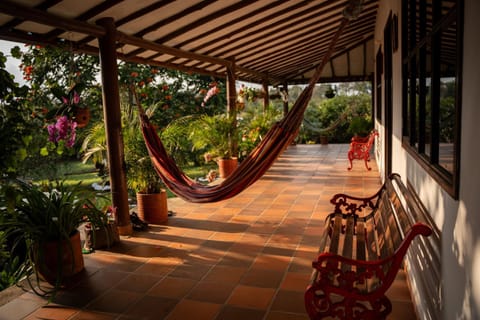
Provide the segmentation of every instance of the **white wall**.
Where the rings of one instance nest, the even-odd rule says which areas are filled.
[[[460,192],[458,204],[455,208],[457,210],[445,211],[445,221],[443,227],[444,240],[443,257],[444,268],[443,277],[445,284],[445,293],[446,307],[444,319],[480,319],[480,171],[479,167],[480,163],[480,100],[480,0],[465,0],[464,21],[464,39],[462,93],[461,157]],[[443,199],[448,209],[451,207],[449,199]]]
[[[453,199],[401,147],[401,56],[400,50],[393,55],[394,95],[394,109],[393,170],[412,183],[424,204],[441,232],[442,240],[441,258],[442,267],[443,320],[462,319],[480,319],[480,155],[480,118],[480,0],[465,0],[464,21],[464,46],[462,92],[461,143],[460,192],[458,201]],[[390,11],[399,15],[399,31],[401,37],[401,0],[380,0],[375,37],[375,54],[383,41],[383,30]],[[382,173],[384,166],[382,156],[379,165]],[[379,129],[382,134],[383,129],[380,125]]]

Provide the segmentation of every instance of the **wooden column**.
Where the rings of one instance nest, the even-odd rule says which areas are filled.
[[[101,65],[101,73],[104,119],[106,134],[107,150],[109,165],[110,180],[112,200],[112,206],[116,208],[116,218],[120,235],[131,235],[133,231],[129,213],[127,185],[126,182],[126,172],[124,158],[124,153],[123,140],[121,128],[121,117],[116,49],[116,30],[113,18],[103,18],[97,21],[97,24],[105,28],[106,34],[99,38],[99,53]]]
[[[268,109],[269,105],[269,95],[268,84],[268,80],[264,80],[263,84],[262,84],[264,95],[263,104],[263,108],[264,112]]]
[[[232,119],[232,128],[230,138],[230,143],[232,150],[232,155],[236,157],[238,154],[238,141],[236,133],[237,121],[236,119],[237,115],[236,101],[237,99],[236,86],[235,65],[234,61],[227,69],[226,79],[227,109],[228,116]]]
[[[286,100],[287,101],[283,100],[283,96],[282,95],[283,105],[283,112],[285,117],[288,112],[288,99]],[[288,85],[289,84],[285,83],[283,85],[283,91],[287,96],[288,98]]]

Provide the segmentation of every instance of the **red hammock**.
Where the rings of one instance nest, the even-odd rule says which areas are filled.
[[[336,41],[349,21],[345,17],[331,42],[329,48],[322,61],[315,71],[307,86],[302,92],[292,108],[284,118],[270,129],[264,138],[241,163],[236,170],[221,183],[217,185],[205,185],[198,183],[187,177],[168,154],[154,128],[149,122],[148,118],[139,105],[142,122],[142,131],[153,165],[167,187],[178,196],[190,202],[202,203],[213,202],[228,199],[238,194],[259,179],[269,168],[286,147],[291,144],[297,134],[303,119],[304,112],[311,98],[314,87],[319,79],[324,66],[328,60],[335,46]]]

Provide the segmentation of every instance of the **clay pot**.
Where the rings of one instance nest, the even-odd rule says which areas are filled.
[[[75,113],[75,122],[77,122],[77,126],[78,128],[82,128],[88,125],[90,118],[91,117],[89,108],[76,108]]]
[[[41,243],[38,252],[37,260],[38,270],[42,277],[48,282],[53,285],[56,285],[58,279],[61,283],[79,273],[84,269],[84,261],[82,252],[80,232],[76,231],[68,240],[54,241],[48,241]]]
[[[139,218],[144,221],[151,224],[165,224],[168,220],[168,216],[167,195],[166,190],[162,189],[159,193],[148,194],[138,193],[136,194],[137,202],[137,213]]]
[[[237,168],[238,164],[238,159],[236,158],[231,158],[227,159],[218,159],[217,162],[219,169],[220,178],[226,178]]]

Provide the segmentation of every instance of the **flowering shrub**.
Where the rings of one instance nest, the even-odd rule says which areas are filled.
[[[213,82],[209,85],[210,89],[207,92],[205,96],[201,105],[203,108],[209,99],[216,95],[220,92],[220,90],[217,85],[217,82]]]
[[[68,119],[67,116],[62,116],[58,118],[56,123],[48,125],[47,128],[49,136],[49,141],[50,141],[56,144],[60,142],[61,140],[65,141],[65,145],[70,148],[74,146],[76,134],[75,130],[77,126],[77,123],[73,121]]]

